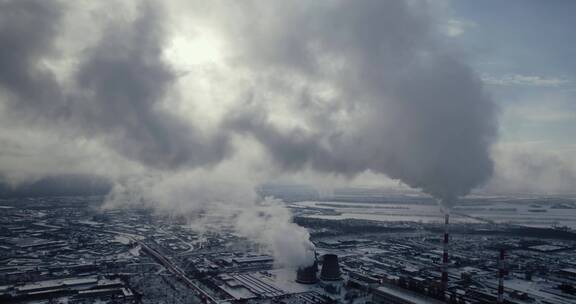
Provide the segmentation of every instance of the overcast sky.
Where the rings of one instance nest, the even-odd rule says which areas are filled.
[[[205,191],[209,182],[243,188],[269,181],[309,183],[322,187],[354,185],[404,189],[409,186],[446,200],[475,191],[486,193],[573,193],[576,185],[576,60],[576,41],[574,36],[576,1],[466,0],[440,1],[244,1],[94,1],[74,4],[67,1],[0,0],[0,179],[13,185],[57,174],[95,174],[117,181],[142,176],[171,180],[174,176],[203,186],[196,190]],[[220,188],[202,197],[210,199],[219,195]]]

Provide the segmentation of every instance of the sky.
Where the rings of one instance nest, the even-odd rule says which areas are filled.
[[[95,175],[112,180],[117,198],[133,190],[165,202],[165,206],[184,208],[183,197],[194,196],[198,207],[205,201],[227,201],[236,196],[253,201],[252,187],[270,181],[313,185],[319,188],[351,186],[383,187],[392,191],[414,189],[447,201],[469,194],[573,194],[576,184],[576,73],[573,11],[575,1],[500,1],[494,0],[408,1],[246,1],[240,4],[227,1],[120,1],[69,3],[64,1],[0,0],[0,177],[5,184],[16,186],[56,175]],[[159,189],[147,189],[145,185],[160,185],[179,194],[171,197]]]
[[[482,77],[487,88],[500,107],[500,127],[495,156],[502,164],[499,176],[491,183],[494,189],[499,188],[494,185],[503,180],[525,179],[525,182],[508,183],[508,191],[540,191],[544,193],[573,192],[575,181],[574,167],[576,120],[576,66],[572,58],[576,51],[576,41],[570,38],[576,22],[570,13],[576,8],[575,1],[462,1],[451,1],[451,9],[456,29],[454,35],[455,41],[469,56],[471,64]]]

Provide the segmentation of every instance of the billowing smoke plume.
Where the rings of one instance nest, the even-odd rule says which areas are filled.
[[[479,80],[459,56],[445,45],[432,2],[386,0],[346,1],[225,1],[109,2],[85,6],[55,1],[29,0],[0,0],[0,95],[2,115],[28,127],[70,136],[77,141],[88,141],[116,154],[122,162],[108,166],[132,168],[123,175],[145,174],[136,181],[119,183],[110,197],[110,204],[130,200],[154,202],[158,208],[178,210],[209,208],[225,213],[229,206],[241,206],[237,230],[266,244],[277,254],[288,253],[280,259],[285,263],[298,263],[308,258],[308,233],[292,224],[287,211],[271,200],[258,204],[252,188],[272,174],[305,170],[331,175],[353,176],[367,171],[389,176],[448,203],[489,179],[493,165],[488,152],[496,132],[495,107],[483,90]],[[90,33],[71,33],[70,18],[83,13],[82,23],[90,21]],[[232,175],[242,182],[237,193],[225,185]],[[279,238],[291,229],[290,239]],[[188,60],[201,54],[205,60]],[[259,224],[271,229],[254,229]]]
[[[235,130],[254,136],[285,169],[313,168],[320,171],[353,174],[369,170],[385,174],[432,195],[445,202],[450,202],[486,181],[492,175],[493,165],[489,152],[496,126],[494,104],[483,90],[480,81],[458,56],[443,45],[424,4],[414,8],[408,1],[339,1],[304,5],[298,1],[281,3],[275,6],[254,4],[237,7],[223,17],[236,25],[228,32],[236,50],[235,61],[249,68],[259,67],[260,83],[254,85],[254,93],[230,123]],[[302,107],[303,124],[281,128],[274,120],[267,104],[275,102],[271,94],[291,98],[296,107]]]

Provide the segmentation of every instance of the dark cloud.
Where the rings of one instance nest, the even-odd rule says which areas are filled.
[[[28,0],[16,1],[2,0],[0,4],[0,67],[0,93],[4,93],[6,101],[15,110],[25,113],[27,109],[33,107],[36,111],[45,113],[49,115],[57,115],[54,105],[63,100],[59,87],[54,74],[43,66],[41,61],[46,57],[52,55],[54,44],[54,39],[58,32],[62,12],[60,1],[46,1]]]
[[[82,175],[77,175],[71,174],[69,175],[51,175],[43,177],[37,180],[25,182],[16,186],[3,183],[0,180],[0,197],[6,198],[13,197],[58,196],[104,195],[110,192],[112,185],[108,180],[100,176]]]

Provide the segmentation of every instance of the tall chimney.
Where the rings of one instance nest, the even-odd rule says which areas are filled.
[[[445,213],[444,231],[443,246],[442,269],[441,285],[442,293],[443,293],[447,290],[448,284],[448,270],[449,258],[448,254],[449,238],[449,213]]]
[[[499,269],[498,273],[499,279],[498,288],[497,303],[504,303],[504,278],[506,270],[505,269],[505,249],[501,247],[500,251],[498,265]]]

